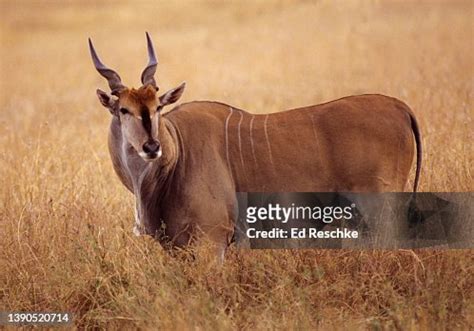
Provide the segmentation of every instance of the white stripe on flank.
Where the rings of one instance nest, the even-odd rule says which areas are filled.
[[[319,139],[316,131],[315,126],[314,120],[312,115],[309,115],[312,123],[312,129],[315,140],[316,146],[316,153],[321,152],[319,141]],[[319,161],[319,158],[318,159]]]
[[[267,144],[268,149],[269,151],[270,161],[273,166],[273,160],[271,148],[268,136],[267,127],[268,114],[267,114],[264,121],[264,131]]]
[[[229,170],[231,170],[230,162],[229,157],[229,149],[228,130],[228,125],[231,117],[233,113],[233,109],[232,107],[228,108],[230,109],[229,115],[227,116],[225,124],[225,137],[226,153],[226,157]]]
[[[243,113],[241,112],[239,112],[240,116],[240,119],[238,125],[238,143],[240,156],[242,167],[242,169],[245,173],[244,166],[244,161],[242,152],[241,137],[241,125],[243,118]]]
[[[254,115],[252,115],[250,122],[250,138],[252,153],[255,165],[257,165],[257,163],[255,151],[253,137],[253,131],[252,133],[253,127]]]
[[[314,120],[313,115],[309,114],[310,119],[311,119],[313,135],[314,135],[314,140],[316,147],[315,146],[316,152],[316,154],[318,154],[317,160],[319,164],[319,169],[322,170],[323,170],[323,166],[321,157],[321,153],[323,153],[323,151],[321,148],[320,143],[316,129]],[[324,174],[324,171],[318,175],[327,180],[328,176]]]

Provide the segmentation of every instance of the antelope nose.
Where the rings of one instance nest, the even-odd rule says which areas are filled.
[[[142,147],[144,152],[147,154],[150,154],[156,156],[156,155],[159,150],[160,146],[158,142],[156,141],[148,141],[144,143]]]

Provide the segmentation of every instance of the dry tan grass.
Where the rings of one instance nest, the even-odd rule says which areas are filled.
[[[351,94],[374,92],[397,96],[412,106],[421,124],[425,149],[421,191],[473,191],[473,56],[472,2],[298,2],[181,2],[105,3],[1,1],[1,48],[0,177],[3,183],[0,192],[0,310],[72,310],[77,327],[192,329],[323,328],[467,329],[473,326],[473,251],[397,251],[361,252],[339,251],[231,251],[223,268],[193,261],[186,252],[170,256],[151,240],[131,236],[133,200],[114,175],[105,145],[109,116],[95,98],[95,88],[107,86],[92,68],[85,39],[91,36],[105,62],[119,71],[126,84],[136,85],[146,60],[144,30],[153,34],[160,60],[158,80],[163,90],[173,87],[185,79],[189,84],[183,100],[216,99],[253,112],[269,112],[321,102]]]

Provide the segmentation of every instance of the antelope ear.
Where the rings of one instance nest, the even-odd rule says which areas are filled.
[[[98,97],[98,98],[102,105],[108,109],[112,114],[115,114],[116,113],[115,108],[116,108],[117,100],[110,95],[106,93],[106,92],[99,89],[98,88],[96,92]]]
[[[170,90],[161,96],[160,95],[159,99],[161,106],[165,106],[176,102],[181,96],[183,94],[186,83],[184,81],[181,85],[175,88]]]

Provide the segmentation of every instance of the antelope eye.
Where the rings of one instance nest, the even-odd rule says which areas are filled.
[[[125,108],[120,108],[120,110],[119,111],[123,114],[127,114],[130,112]]]

